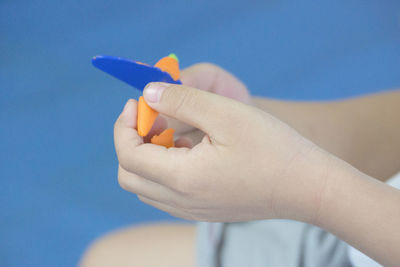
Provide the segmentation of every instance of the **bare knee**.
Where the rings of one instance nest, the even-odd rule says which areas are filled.
[[[182,266],[194,266],[195,257],[194,252],[195,226],[190,224],[152,224],[121,229],[106,235],[95,241],[91,244],[84,254],[81,261],[80,266],[84,267],[121,266],[138,266],[142,267],[153,266],[172,266],[177,267]]]

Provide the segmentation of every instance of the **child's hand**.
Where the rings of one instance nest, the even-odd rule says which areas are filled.
[[[245,85],[231,74],[223,69],[213,64],[207,63],[199,63],[201,64],[196,64],[186,69],[181,72],[181,80],[184,85],[228,97],[247,104],[251,104],[251,97]],[[192,140],[196,144],[201,138],[203,134],[193,127],[170,117],[161,114],[157,119],[154,125],[154,129],[150,132],[149,136],[145,138],[145,142],[149,142],[153,134],[158,134],[167,128],[171,128],[175,129],[175,135],[179,137],[178,146],[192,147]]]
[[[144,97],[150,106],[161,113],[179,120],[201,130],[206,134],[201,143],[192,148],[168,148],[144,143],[136,130],[136,119],[137,101],[129,100],[115,125],[115,144],[120,166],[118,176],[120,185],[125,189],[138,195],[141,200],[172,215],[187,219],[205,221],[221,221],[226,222],[273,218],[288,218],[312,221],[318,216],[319,203],[323,200],[327,168],[330,157],[285,124],[268,114],[256,108],[222,96],[180,85],[172,85],[161,83],[151,83],[144,89]]]

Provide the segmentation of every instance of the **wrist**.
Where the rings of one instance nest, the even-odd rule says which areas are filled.
[[[385,266],[398,266],[393,263],[398,263],[400,259],[398,252],[398,248],[400,244],[400,236],[397,231],[400,220],[400,215],[398,205],[400,202],[400,194],[397,190],[369,176],[364,174],[349,164],[337,158],[331,157],[335,159],[330,170],[327,180],[327,184],[316,218],[311,223],[325,229],[380,263]]]
[[[319,186],[320,188],[315,192],[314,199],[314,204],[312,210],[312,217],[306,222],[331,231],[338,226],[338,222],[342,219],[346,212],[352,211],[351,202],[357,190],[364,186],[364,182],[377,182],[370,179],[365,179],[366,176],[346,162],[327,152],[328,158],[325,168],[325,173],[323,176],[323,182]]]
[[[288,185],[282,201],[282,208],[278,209],[284,212],[277,215],[281,218],[301,221],[319,226],[322,214],[321,212],[324,208],[326,202],[330,198],[332,179],[332,172],[335,171],[338,159],[333,156],[307,140],[305,150],[296,157],[295,163],[287,167],[291,169],[290,185]]]

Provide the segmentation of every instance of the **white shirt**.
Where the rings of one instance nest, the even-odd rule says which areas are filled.
[[[383,265],[381,265],[361,252],[354,248],[350,246],[348,251],[350,260],[354,267],[380,267]],[[398,174],[386,182],[388,184],[396,188],[400,189],[400,173],[398,173]]]

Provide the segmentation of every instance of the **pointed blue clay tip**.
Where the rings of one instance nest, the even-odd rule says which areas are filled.
[[[181,84],[180,80],[176,81],[167,73],[162,71],[158,68],[151,66],[144,65],[131,60],[118,57],[100,55],[92,58],[92,64],[97,68],[111,75],[120,80],[125,82],[141,91],[142,91],[148,83],[153,82],[164,82],[168,83]]]

